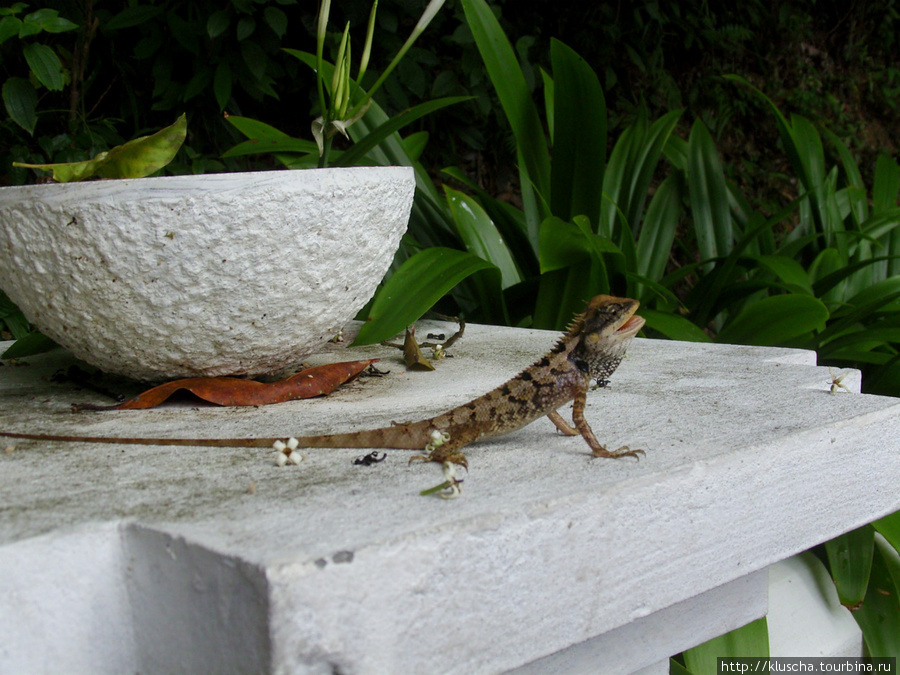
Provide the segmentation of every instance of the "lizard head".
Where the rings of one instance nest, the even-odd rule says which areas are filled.
[[[569,327],[567,338],[578,343],[568,356],[579,368],[602,385],[618,366],[625,354],[627,348],[632,339],[644,325],[645,319],[635,314],[640,304],[637,300],[603,295],[598,295],[590,301],[584,313],[577,316]]]

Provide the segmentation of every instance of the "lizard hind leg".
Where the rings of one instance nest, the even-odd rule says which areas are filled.
[[[580,432],[575,428],[568,424],[557,411],[552,411],[546,415],[562,434],[568,436],[577,436]]]
[[[416,455],[410,458],[409,463],[416,461],[433,462],[443,464],[450,463],[459,465],[468,470],[467,460],[464,454],[458,450],[465,445],[465,441],[451,438],[447,433],[434,430],[431,435],[431,441],[425,448],[427,455]]]

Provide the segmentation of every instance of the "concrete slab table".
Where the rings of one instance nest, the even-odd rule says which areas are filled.
[[[768,566],[900,507],[900,408],[893,399],[830,391],[830,373],[805,351],[637,340],[608,388],[589,394],[586,415],[602,442],[645,449],[643,459],[592,460],[582,439],[559,436],[546,418],[517,433],[469,448],[470,471],[458,500],[421,497],[417,492],[443,479],[437,465],[407,465],[408,451],[393,451],[382,464],[355,466],[360,450],[308,450],[300,466],[276,467],[274,451],[32,442],[0,443],[0,521],[0,672],[50,672],[494,673],[522,668],[523,672],[666,672],[667,657],[765,614]],[[68,358],[57,353],[0,368],[0,429],[30,432],[122,436],[284,436],[360,429],[429,416],[464,402],[510,378],[553,345],[556,333],[469,325],[464,338],[433,373],[405,373],[395,350],[379,346],[318,356],[311,362],[379,356],[388,377],[360,380],[326,398],[255,408],[218,408],[183,401],[157,410],[71,414],[68,405],[102,398],[49,378]],[[852,372],[843,383],[858,390],[859,376]]]

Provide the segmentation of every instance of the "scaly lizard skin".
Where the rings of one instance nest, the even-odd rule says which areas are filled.
[[[644,324],[644,320],[635,314],[640,302],[636,300],[600,295],[591,300],[584,313],[576,316],[568,330],[548,354],[503,385],[469,402],[437,416],[425,420],[375,429],[329,435],[298,437],[299,447],[430,449],[430,454],[412,458],[468,466],[460,449],[473,442],[514,431],[545,415],[566,435],[581,435],[590,447],[594,457],[636,456],[643,451],[624,448],[610,452],[597,440],[583,414],[590,381],[595,379],[599,386],[604,386],[625,355],[627,346]],[[0,436],[35,440],[125,444],[230,447],[271,447],[279,438],[186,439],[122,438],[50,435],[0,432]],[[574,427],[567,424],[556,411],[571,400]]]

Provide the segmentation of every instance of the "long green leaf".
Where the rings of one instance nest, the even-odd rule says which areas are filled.
[[[659,185],[648,206],[636,243],[637,264],[639,273],[656,282],[663,277],[671,253],[682,211],[680,178],[678,174],[672,174]]]
[[[444,185],[450,211],[460,236],[468,251],[481,258],[490,262],[500,270],[503,289],[523,281],[520,272],[503,238],[486,212],[475,199]]]
[[[900,655],[900,585],[898,581],[900,573],[896,559],[896,552],[887,544],[876,537],[875,544],[875,554],[873,559],[867,592],[861,606],[852,613],[862,631],[867,653],[875,657],[890,657]]]
[[[837,150],[843,166],[848,185],[861,188],[861,193],[852,193],[856,196],[851,202],[850,207],[855,219],[856,223],[861,224],[869,217],[868,201],[866,197],[863,180],[858,165],[847,147],[840,138],[828,130],[824,130],[825,136]]]
[[[592,258],[605,274],[604,253],[621,253],[609,240],[593,233],[584,220],[579,221],[579,216],[572,222],[566,222],[552,215],[541,224],[540,237],[540,264],[542,273],[553,271],[579,264],[588,258]]]
[[[37,331],[33,331],[18,340],[0,355],[0,359],[7,359],[22,358],[46,352],[56,348],[58,346],[54,341]]]
[[[851,608],[858,606],[865,598],[871,570],[874,550],[874,530],[869,524],[835,538],[825,543],[829,566],[841,604]]]
[[[604,177],[604,200],[599,231],[618,242],[621,235],[621,229],[616,225],[617,218],[624,214],[624,219],[633,232],[639,232],[644,206],[653,177],[663,150],[682,113],[678,110],[666,114],[649,126],[644,118],[640,117],[623,132],[613,149]]]
[[[692,128],[689,140],[689,151],[687,179],[693,221],[701,259],[710,259],[729,253],[733,243],[734,233],[724,172],[723,168],[712,138],[708,130],[701,120],[697,119]]]
[[[882,518],[872,523],[873,527],[886,539],[895,550],[900,551],[900,511],[899,511]]]
[[[389,136],[413,122],[428,114],[448,106],[471,99],[470,95],[469,96],[447,97],[426,102],[413,107],[393,117],[367,134],[341,155],[338,161],[332,163],[333,166],[353,166],[361,162],[367,153],[377,146]]]
[[[314,153],[318,154],[318,149],[314,141],[294,138],[274,127],[265,123],[249,118],[231,115],[226,118],[228,122],[246,136],[248,140],[233,147],[223,153],[222,157],[230,157],[264,153]]]
[[[712,342],[711,338],[697,326],[685,318],[676,314],[643,308],[638,312],[646,321],[646,327],[659,332],[669,339],[674,340],[697,342]]]
[[[413,166],[416,176],[416,198],[413,203],[410,219],[409,231],[423,246],[438,246],[459,244],[444,197],[437,189],[425,169],[409,155],[402,138],[396,133],[391,133],[368,153],[368,158],[378,165],[398,165]],[[356,143],[376,129],[389,121],[388,115],[375,102],[371,102],[364,115],[347,130]],[[298,50],[284,49],[286,53],[290,54],[311,68],[316,69],[316,55]],[[325,84],[330,83],[334,68],[333,64],[323,61],[322,66]],[[361,89],[354,89],[351,104],[361,95]],[[351,88],[356,86],[351,79]]]
[[[491,8],[484,0],[462,0],[466,19],[502,107],[513,131],[528,176],[539,193],[546,198],[550,193],[550,159],[543,128],[528,87],[514,52]]]
[[[767,623],[764,617],[730,632],[683,652],[686,667],[693,675],[716,675],[720,672],[717,666],[717,658],[740,657],[767,657],[769,653],[769,647]]]
[[[892,157],[882,154],[877,158],[873,183],[873,211],[878,214],[896,207],[898,194],[900,190],[900,165]],[[896,229],[884,238],[889,255],[900,256],[900,230]],[[887,263],[886,274],[891,277],[900,274],[900,258],[895,258]]]
[[[584,59],[564,44],[553,38],[551,45],[554,91],[554,141],[551,168],[551,212],[567,221],[578,215],[586,215],[594,224],[599,221],[602,196],[603,175],[606,162],[606,131],[607,117],[605,101],[597,75]]]
[[[803,294],[787,294],[767,297],[749,305],[722,330],[715,341],[724,343],[769,346],[774,346],[782,344],[813,331],[822,329],[830,314],[824,304],[816,298]]]
[[[442,297],[465,278],[481,270],[494,268],[490,263],[470,253],[442,247],[436,247],[423,250],[405,261],[384,284],[383,288],[377,293],[368,318],[353,345],[372,344],[391,338],[416,321]]]
[[[582,311],[590,298],[600,293],[610,293],[607,277],[594,258],[588,257],[580,263],[564,268],[545,273],[540,276],[537,300],[533,317],[533,327],[550,330],[564,330],[571,320],[575,313]]]
[[[758,263],[763,267],[773,273],[786,284],[802,292],[813,295],[812,286],[807,273],[803,268],[801,264],[794,259],[786,256],[776,255],[762,255],[757,258]]]

